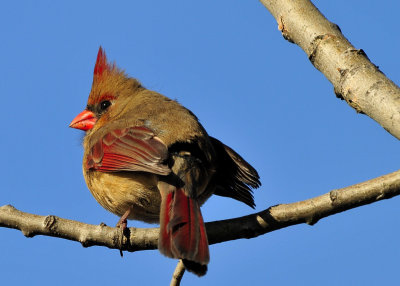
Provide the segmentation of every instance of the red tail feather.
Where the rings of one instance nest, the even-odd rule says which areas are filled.
[[[159,248],[160,252],[169,257],[174,257],[171,250],[171,242],[170,235],[168,231],[166,226],[169,224],[170,220],[170,211],[171,203],[173,196],[174,192],[173,194],[172,192],[167,194],[165,198],[163,196],[162,200],[163,200],[161,207],[160,216],[160,225]]]
[[[188,270],[194,272],[198,275],[204,275],[206,271],[206,266],[209,261],[209,253],[207,236],[200,208],[196,200],[187,196],[183,189],[178,189],[163,196],[161,210],[160,231],[159,250],[165,255],[170,257],[183,259],[190,262],[184,265],[189,266]]]

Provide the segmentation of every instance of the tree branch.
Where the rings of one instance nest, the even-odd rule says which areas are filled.
[[[298,202],[273,206],[261,212],[238,218],[206,223],[209,244],[213,244],[243,238],[252,238],[276,230],[293,225],[304,223],[312,225],[322,218],[357,207],[396,196],[400,194],[400,170],[359,184],[331,191],[321,196]],[[125,237],[118,228],[105,226],[104,224],[92,225],[53,216],[41,216],[22,212],[9,205],[0,207],[0,227],[14,228],[22,231],[25,236],[30,237],[37,235],[47,235],[81,242],[84,247],[97,245],[104,246],[114,249],[120,249],[132,252],[142,250],[157,249],[159,228],[129,228]]]
[[[386,77],[368,58],[363,50],[355,48],[343,35],[337,25],[328,21],[310,1],[306,0],[287,1],[267,0],[259,0],[267,8],[278,22],[278,27],[285,39],[300,46],[306,53],[312,64],[325,75],[333,85],[337,97],[343,99],[358,112],[366,114],[376,121],[396,138],[400,139],[400,88]]]

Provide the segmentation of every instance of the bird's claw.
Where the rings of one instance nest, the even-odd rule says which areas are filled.
[[[130,207],[123,215],[119,220],[117,224],[116,223],[116,227],[120,229],[121,233],[120,238],[120,254],[122,258],[123,256],[122,246],[123,244],[123,238],[126,234],[127,224],[127,219],[130,214],[132,210]]]

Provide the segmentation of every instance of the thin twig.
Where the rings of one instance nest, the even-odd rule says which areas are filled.
[[[179,286],[182,278],[185,272],[185,268],[183,263],[180,259],[176,267],[174,272],[173,273],[172,280],[171,278],[170,286]]]

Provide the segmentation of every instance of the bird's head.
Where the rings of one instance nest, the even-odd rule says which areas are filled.
[[[121,111],[122,111],[128,100],[132,100],[132,97],[139,92],[143,88],[139,82],[136,79],[127,77],[123,71],[117,68],[115,64],[110,64],[107,60],[104,50],[100,46],[98,53],[94,71],[92,87],[85,110],[76,116],[70,124],[70,127],[86,131],[91,130],[96,127],[96,129],[108,122],[112,118],[116,118]]]

